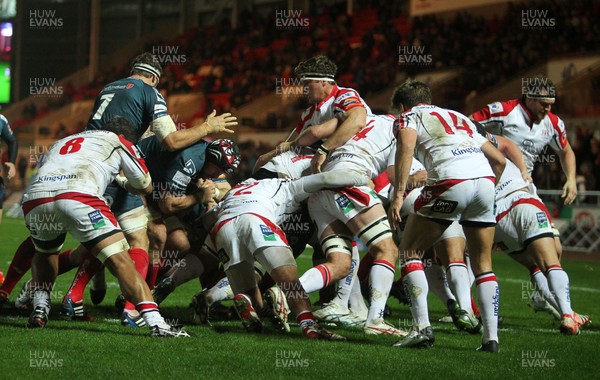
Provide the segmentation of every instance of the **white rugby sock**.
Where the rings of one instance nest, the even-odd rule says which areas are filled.
[[[429,289],[427,278],[424,270],[423,263],[419,260],[416,259],[405,262],[402,267],[402,277],[406,295],[407,295],[413,319],[413,324],[419,331],[426,327],[430,326],[428,311],[427,297]]]
[[[308,270],[301,276],[299,280],[306,293],[309,294],[312,292],[319,290],[329,285],[331,281],[331,274],[328,267],[324,264],[320,264]]]
[[[449,299],[456,299],[448,285],[445,274],[442,267],[438,263],[433,263],[425,268],[424,267],[424,271],[429,287],[433,293],[440,298],[445,307]]]
[[[481,316],[483,327],[483,333],[482,342],[486,343],[491,340],[494,340],[498,342],[498,319],[499,297],[499,289],[496,277],[493,272],[487,272],[476,276],[478,302],[481,312]]]
[[[352,290],[349,299],[349,307],[355,314],[362,315],[366,315],[368,312],[368,308],[364,300],[361,289],[360,285],[360,281],[356,278],[353,282]]]
[[[558,310],[563,314],[573,315],[573,311],[571,307],[569,283],[569,278],[566,272],[558,265],[554,265],[549,267],[546,273],[549,287],[559,306]]]
[[[459,261],[453,261],[455,262],[450,262],[446,271],[446,275],[448,280],[448,284],[456,298],[461,309],[465,310],[471,314],[473,314],[471,303],[471,292],[467,267],[465,262]]]
[[[367,323],[377,320],[383,320],[385,307],[394,278],[395,272],[394,265],[385,260],[376,260],[373,261],[373,265],[371,269],[369,278],[370,294],[370,304],[367,319]]]
[[[349,304],[349,299],[351,295],[353,287],[354,282],[357,282],[357,276],[356,276],[360,259],[358,248],[355,246],[353,246],[352,251],[352,255],[350,271],[348,275],[344,278],[338,281],[338,289],[336,295],[333,300],[337,304],[344,309],[347,309]]]
[[[220,280],[211,288],[207,292],[207,299],[210,304],[220,301],[233,299],[234,295],[231,286],[229,285],[229,281],[227,277],[225,277]]]
[[[535,268],[532,273],[530,277],[532,283],[534,287],[534,292],[532,296],[534,298],[539,302],[545,300],[549,302],[556,310],[560,312],[561,310],[554,295],[552,293],[549,287],[548,278],[542,272],[539,268]]]

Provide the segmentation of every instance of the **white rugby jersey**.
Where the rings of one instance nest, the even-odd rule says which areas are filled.
[[[323,171],[352,170],[364,172],[372,179],[376,177],[388,167],[394,164],[396,148],[396,141],[393,131],[395,117],[388,115],[368,115],[366,126],[357,133],[343,145],[335,149],[327,158],[322,168]]]
[[[533,170],[534,166],[539,157],[539,153],[544,153],[545,145],[550,145],[554,151],[558,152],[564,150],[568,142],[564,122],[557,116],[550,111],[540,123],[534,125],[531,115],[521,100],[510,100],[502,102],[493,103],[471,115],[474,120],[481,122],[488,132],[508,138],[517,144],[523,153],[525,162],[530,175]]]
[[[314,155],[313,151],[307,148],[302,148],[299,154],[291,150],[280,154],[274,157],[264,165],[261,167],[265,169],[279,174],[279,178],[300,178],[305,170],[309,168],[312,159]]]
[[[291,213],[297,210],[301,201],[307,198],[310,194],[304,191],[303,179],[286,179],[274,178],[257,181],[250,178],[240,183],[231,189],[223,200],[219,205],[218,219],[216,225],[220,223],[243,214],[250,213],[256,214],[268,219],[275,224],[280,224],[282,221],[283,214]]]
[[[321,124],[356,107],[365,107],[368,116],[372,113],[366,102],[362,99],[356,90],[349,88],[339,87],[335,85],[330,95],[317,104],[311,106],[302,113],[295,131],[299,134],[305,129],[313,125]]]
[[[121,169],[130,181],[141,184],[149,183],[150,177],[144,161],[130,142],[111,132],[103,130],[91,130],[69,136],[54,143],[47,154],[45,162],[32,180],[28,192],[72,191],[101,196],[110,182],[112,182]]]
[[[477,133],[475,124],[465,116],[455,111],[445,109],[432,105],[418,105],[401,114],[394,124],[396,133],[401,129],[410,128],[417,132],[417,141],[415,151],[415,156],[425,167],[428,172],[428,183],[434,183],[448,179],[471,179],[485,177],[495,177],[488,161],[480,148],[488,140]]]
[[[518,167],[511,161],[507,157],[506,161],[506,165],[501,177],[496,186],[495,194],[495,198],[497,201],[505,197],[511,193],[517,190],[531,186],[527,181],[523,179],[522,175]]]

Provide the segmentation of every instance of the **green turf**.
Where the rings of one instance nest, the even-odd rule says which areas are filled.
[[[24,328],[28,314],[5,306],[0,312],[0,379],[99,378],[135,377],[152,378],[318,378],[345,379],[353,377],[390,378],[468,379],[517,378],[591,378],[597,367],[599,330],[593,325],[579,336],[560,336],[557,323],[545,314],[535,314],[527,306],[527,293],[530,289],[526,271],[502,255],[494,255],[494,263],[501,287],[500,314],[506,318],[500,333],[501,353],[494,355],[474,352],[480,341],[480,337],[457,332],[451,325],[433,322],[437,342],[432,348],[424,350],[398,349],[390,347],[395,338],[366,336],[359,330],[348,328],[335,328],[336,332],[348,337],[348,342],[316,342],[303,339],[295,325],[290,335],[282,336],[268,330],[263,335],[249,335],[235,322],[213,323],[213,328],[192,325],[192,313],[188,306],[191,296],[199,290],[196,282],[181,287],[164,302],[162,312],[169,321],[183,323],[194,336],[189,339],[150,339],[147,329],[136,330],[119,326],[113,304],[118,291],[115,279],[107,275],[109,291],[102,305],[89,307],[95,322],[71,322],[60,319],[60,302],[73,276],[71,272],[59,278],[52,297],[54,306],[48,326],[42,330],[28,330]],[[565,260],[563,265],[571,277],[571,293],[575,310],[600,317],[600,264]],[[6,218],[0,226],[0,267],[5,271],[16,247],[27,234],[21,220]],[[409,309],[392,299],[388,301],[392,311],[391,323],[410,326]],[[430,315],[435,322],[445,314],[441,302],[430,294]],[[299,264],[303,271],[310,263],[309,257],[300,256]],[[28,273],[10,297],[14,299]]]

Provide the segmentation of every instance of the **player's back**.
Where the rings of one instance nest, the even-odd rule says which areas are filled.
[[[278,173],[279,178],[300,178],[306,170],[310,168],[311,161],[314,155],[314,151],[308,148],[302,148],[299,152],[290,150],[280,154],[274,157],[261,167],[273,173]]]
[[[300,205],[293,200],[294,185],[294,181],[289,179],[282,179],[276,178],[268,179],[264,179],[257,181],[250,178],[232,188],[220,205],[220,210],[217,223],[224,220],[246,213],[254,213],[265,217],[277,224],[281,223],[281,218],[284,214],[293,212]]]
[[[395,118],[390,115],[367,115],[367,121],[366,126],[357,133],[343,145],[334,150],[323,167],[323,171],[338,170],[349,170],[364,171],[372,179],[376,177],[390,165],[393,164],[396,140],[393,131],[394,122]]]
[[[400,129],[409,128],[416,130],[417,134],[417,144],[415,150],[415,156],[427,169],[430,183],[448,179],[466,179],[493,176],[493,172],[485,156],[480,148],[487,140],[476,132],[476,126],[466,116],[454,111],[431,105],[419,105],[403,113],[395,123],[396,127]]]
[[[84,131],[84,132],[67,137],[53,144],[46,156],[45,164],[40,168],[31,182],[28,192],[73,191],[96,195],[102,195],[106,187],[119,171],[121,163],[121,157],[118,150],[124,148],[119,137],[114,133],[106,131]]]
[[[156,89],[137,78],[127,77],[111,83],[104,87],[97,97],[86,129],[89,130],[95,130],[102,129],[107,122],[116,116],[122,116],[127,118],[135,125],[138,140],[148,128],[152,120],[160,116],[166,115],[166,103],[161,95]]]

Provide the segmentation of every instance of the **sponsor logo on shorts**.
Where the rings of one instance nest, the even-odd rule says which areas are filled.
[[[339,195],[335,200],[338,205],[342,210],[345,215],[356,207],[354,205],[346,195]]]
[[[89,213],[88,212],[88,216],[92,225],[94,229],[98,229],[103,227],[107,224],[106,223],[100,211],[101,210],[95,210]]]
[[[260,225],[261,231],[263,235],[263,237],[265,241],[276,241],[276,237],[275,234],[269,226],[265,225]]]
[[[546,215],[544,212],[537,212],[536,215],[538,223],[538,227],[541,228],[548,228],[549,225],[547,216]]]
[[[431,209],[434,212],[440,213],[444,213],[448,214],[453,212],[456,208],[459,202],[446,200],[439,199],[434,202],[434,203]]]

